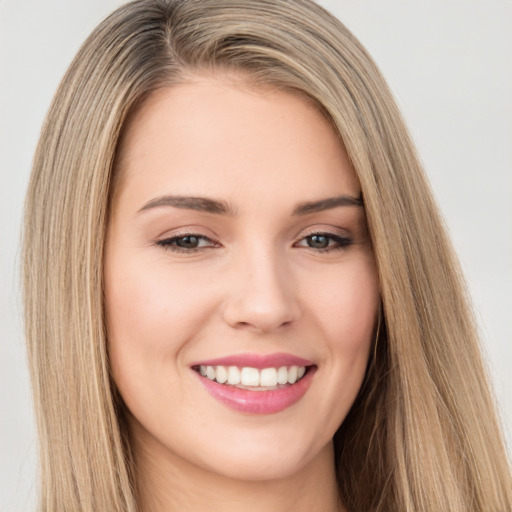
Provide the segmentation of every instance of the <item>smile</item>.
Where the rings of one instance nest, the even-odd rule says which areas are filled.
[[[198,362],[190,366],[208,393],[222,404],[235,411],[251,414],[270,414],[282,411],[300,401],[308,390],[318,367],[311,361],[286,354],[273,354],[264,356],[251,354],[241,354],[218,359]]]
[[[223,385],[231,386],[235,386],[240,389],[247,389],[255,391],[267,391],[271,389],[277,389],[288,384],[294,384],[298,381],[303,378],[306,372],[306,366],[282,366],[278,368],[271,367],[260,369],[250,367],[224,366],[220,365],[216,366],[204,365],[200,365],[198,369],[199,373],[204,377]]]

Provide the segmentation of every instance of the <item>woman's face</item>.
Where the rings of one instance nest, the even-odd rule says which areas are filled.
[[[129,411],[128,420],[136,452],[144,452],[160,464],[201,469],[230,477],[250,479],[282,478],[332,458],[332,437],[350,409],[364,377],[378,305],[378,282],[360,198],[361,190],[344,149],[330,125],[313,105],[293,93],[250,88],[225,79],[206,77],[154,93],[128,124],[119,159],[120,180],[114,197],[106,244],[105,275],[109,352],[114,380]]]

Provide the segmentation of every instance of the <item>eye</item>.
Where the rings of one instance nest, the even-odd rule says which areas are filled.
[[[332,250],[337,250],[345,248],[353,244],[353,240],[348,237],[344,237],[330,233],[314,233],[305,237],[295,244],[296,247],[307,247],[322,252],[326,252]]]
[[[312,248],[319,249],[324,249],[328,247],[331,241],[329,237],[325,235],[321,234],[317,234],[315,235],[311,235],[306,238],[307,245]]]
[[[172,237],[157,241],[156,245],[175,252],[189,253],[196,252],[202,249],[218,247],[218,243],[205,236],[197,234],[186,234]]]

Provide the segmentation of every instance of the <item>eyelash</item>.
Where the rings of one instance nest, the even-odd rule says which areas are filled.
[[[202,250],[214,248],[221,246],[219,242],[203,235],[192,233],[184,233],[165,239],[156,241],[155,245],[175,253],[190,254],[196,253]],[[320,253],[326,253],[332,251],[344,250],[354,243],[353,239],[349,237],[343,237],[332,233],[320,232],[312,232],[301,238],[298,242],[294,243],[294,247],[303,247],[308,248]],[[323,248],[317,248],[309,246],[302,246],[298,243],[305,241],[310,240],[314,237],[321,237],[329,239],[329,244],[333,241],[333,244]],[[178,246],[177,243],[186,238],[196,238],[199,242],[206,241],[209,245],[202,247],[197,247],[187,248]]]
[[[321,253],[326,253],[332,251],[344,250],[350,246],[354,243],[353,239],[349,237],[344,237],[327,232],[312,232],[303,237],[300,241],[294,244],[294,246],[298,246],[298,243],[316,237],[321,237],[329,239],[329,244],[332,240],[335,245],[329,245],[324,248],[316,248],[309,246],[306,247]]]
[[[179,234],[175,236],[161,240],[159,240],[154,244],[165,249],[176,253],[180,253],[189,254],[198,252],[204,249],[208,249],[217,247],[220,245],[217,241],[203,235],[198,234],[194,233],[186,233],[182,234]],[[178,241],[185,239],[186,238],[195,238],[201,241],[206,241],[210,244],[205,247],[185,248],[177,245]]]

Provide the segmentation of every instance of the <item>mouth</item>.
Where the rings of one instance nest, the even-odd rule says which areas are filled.
[[[246,366],[244,367],[219,365],[214,366],[208,365],[197,365],[192,368],[203,377],[222,385],[229,386],[252,391],[267,391],[279,389],[296,383],[304,377],[311,366],[300,366],[294,365],[290,366],[270,367],[260,369]]]
[[[251,414],[268,414],[280,412],[298,402],[306,393],[312,381],[317,369],[316,365],[310,361],[284,354],[277,354],[269,356],[243,355],[202,362],[192,365],[192,369],[197,375],[201,383],[212,396],[223,404],[236,411]]]

